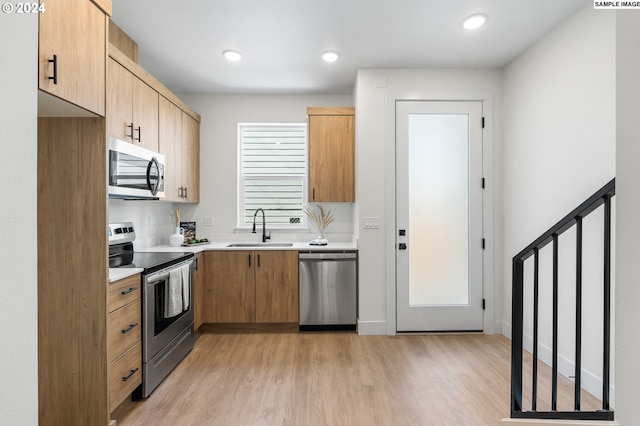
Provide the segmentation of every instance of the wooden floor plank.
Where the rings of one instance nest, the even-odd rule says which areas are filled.
[[[510,341],[503,336],[463,335],[358,336],[354,333],[243,333],[239,334],[201,334],[194,349],[146,401],[131,402],[120,407],[114,414],[119,426],[157,425],[494,425],[509,415],[510,387]],[[560,379],[561,395],[572,400],[571,382]],[[550,369],[541,367],[541,387],[549,381]],[[583,399],[583,408],[597,405],[596,399],[587,394]]]

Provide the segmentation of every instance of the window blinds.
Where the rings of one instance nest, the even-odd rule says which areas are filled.
[[[271,224],[302,224],[306,173],[306,124],[284,125],[240,125],[241,153],[241,185],[242,215],[241,224],[253,224],[253,216],[257,208],[261,208],[265,211],[266,221]]]

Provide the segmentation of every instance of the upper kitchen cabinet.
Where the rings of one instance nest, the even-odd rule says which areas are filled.
[[[127,69],[113,59],[109,57],[107,76],[107,119],[108,135],[122,140],[128,141],[154,151],[158,151],[158,124],[159,102],[158,92],[134,75]]]
[[[38,88],[42,91],[101,116],[105,116],[105,82],[108,17],[111,13],[111,0],[50,0],[44,3],[46,10],[39,14],[39,66]]]
[[[199,157],[200,137],[199,122],[185,112],[172,102],[162,96],[160,97],[159,120],[160,135],[159,140],[159,150],[165,157],[165,200],[180,202],[199,202],[199,185],[200,163]]]
[[[200,196],[200,123],[184,112],[182,112],[182,179],[184,187],[183,196],[183,201],[196,203],[199,202]]]
[[[355,150],[354,123],[355,109],[351,107],[333,107],[329,108],[317,107],[307,108],[308,120],[309,188],[309,202],[355,202]]]

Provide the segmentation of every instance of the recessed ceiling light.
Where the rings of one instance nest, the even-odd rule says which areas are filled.
[[[322,59],[326,62],[331,63],[336,61],[339,59],[339,55],[337,52],[333,51],[327,51],[322,54]]]
[[[223,53],[224,57],[228,60],[232,62],[236,62],[241,60],[243,56],[240,52],[233,50],[224,50]]]
[[[468,30],[471,30],[476,29],[482,26],[486,22],[487,16],[483,14],[476,14],[470,16],[463,21],[463,27]]]

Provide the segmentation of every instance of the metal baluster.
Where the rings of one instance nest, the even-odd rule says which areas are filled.
[[[558,385],[558,234],[553,234],[553,321],[552,354],[552,386],[551,409],[553,411],[557,411]]]
[[[539,248],[534,248],[534,271],[533,304],[534,302],[533,311],[533,352],[532,356],[533,358],[532,381],[532,411],[537,411],[537,386],[538,364],[538,327],[539,305]]]
[[[581,356],[582,302],[582,244],[583,222],[582,216],[577,216],[576,219],[576,314],[575,359],[575,374],[574,393],[574,410],[580,411],[581,401]]]
[[[512,298],[512,366],[511,413],[513,418],[515,413],[522,413],[522,393],[523,367],[522,363],[523,359],[523,260],[514,258],[512,266],[512,279],[514,284],[512,290],[513,291]]]
[[[604,301],[603,314],[604,318],[603,339],[603,389],[602,398],[603,410],[610,410],[609,402],[610,394],[609,390],[610,384],[610,351],[611,305],[611,195],[607,194],[604,197]]]

